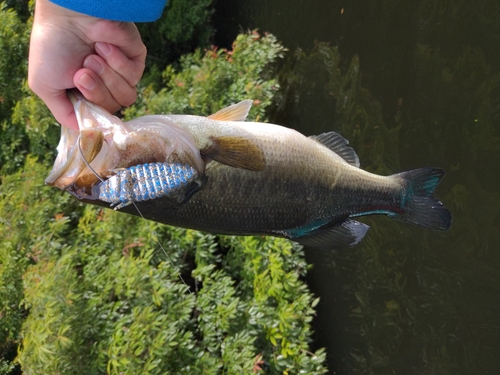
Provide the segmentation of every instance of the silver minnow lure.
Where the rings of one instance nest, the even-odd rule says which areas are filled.
[[[194,180],[198,177],[198,173],[195,168],[188,165],[163,163],[151,163],[113,170],[116,174],[98,185],[98,195],[100,200],[110,203],[112,207],[116,205],[115,210],[118,210],[133,203],[157,198],[169,195],[173,195],[189,185]]]

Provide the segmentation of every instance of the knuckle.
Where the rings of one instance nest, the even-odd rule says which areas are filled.
[[[134,89],[130,91],[125,95],[117,99],[117,102],[123,106],[125,106],[126,107],[131,105],[136,101],[137,97],[137,93],[135,89],[136,88],[131,88]]]

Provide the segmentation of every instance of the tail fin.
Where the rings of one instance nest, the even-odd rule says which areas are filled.
[[[444,205],[432,195],[436,187],[445,174],[444,170],[437,168],[422,168],[420,169],[405,172],[394,175],[395,178],[399,178],[404,181],[405,191],[405,195],[402,202],[404,213],[397,215],[391,215],[394,219],[431,229],[440,230],[446,230],[450,228],[452,223],[452,217],[450,211],[444,207]]]

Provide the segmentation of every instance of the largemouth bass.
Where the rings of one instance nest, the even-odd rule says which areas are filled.
[[[379,176],[360,169],[357,155],[344,138],[333,132],[307,137],[292,129],[272,124],[244,121],[253,102],[247,100],[224,109],[208,117],[185,115],[151,115],[124,122],[81,97],[71,95],[81,132],[63,128],[56,163],[46,183],[68,191],[84,202],[109,206],[109,202],[119,203],[119,210],[162,223],[221,234],[250,235],[267,235],[285,237],[307,246],[325,249],[340,248],[357,244],[364,236],[369,227],[353,218],[367,215],[384,214],[400,221],[438,230],[450,229],[452,220],[451,213],[432,194],[444,175],[444,170],[437,168],[424,168],[388,176]],[[122,171],[149,163],[158,163],[166,165],[184,165],[194,172],[173,190],[157,198],[135,199],[133,193],[124,200],[102,199],[102,186]],[[168,176],[158,175],[145,178],[148,182],[160,184]],[[174,178],[177,172],[175,168],[170,172]],[[136,186],[141,182],[141,177],[137,177]]]

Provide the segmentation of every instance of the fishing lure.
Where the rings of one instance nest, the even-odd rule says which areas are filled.
[[[98,190],[99,199],[105,202],[111,203],[112,207],[116,205],[115,210],[118,210],[133,203],[158,198],[165,196],[175,196],[176,193],[182,192],[187,188],[189,193],[189,186],[198,176],[198,172],[192,167],[188,165],[163,163],[149,163],[125,168],[117,169],[113,171],[116,174],[99,184]],[[187,193],[184,198],[190,197]]]

